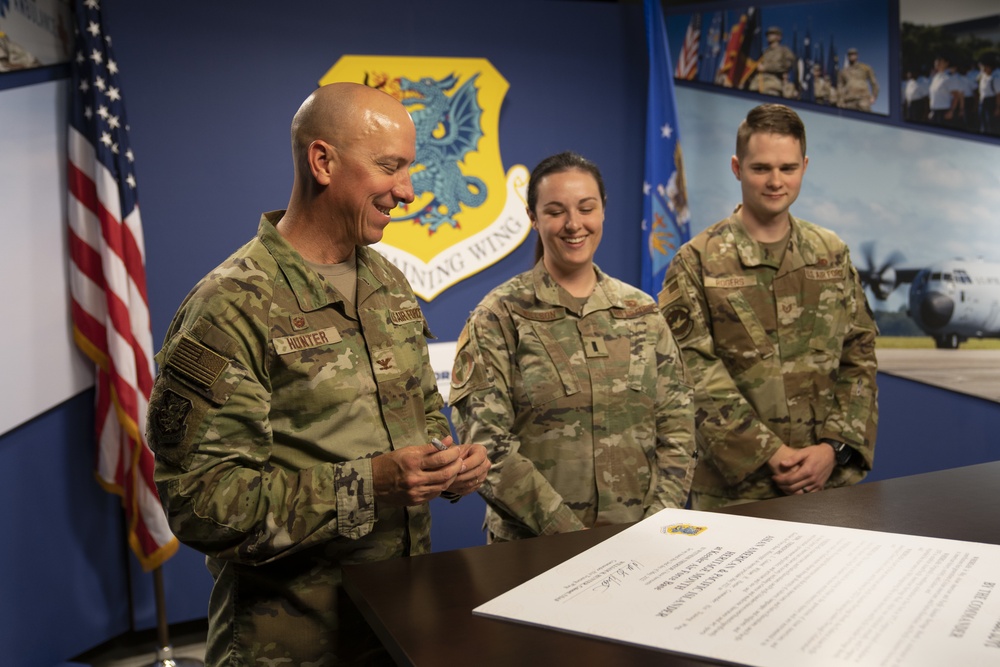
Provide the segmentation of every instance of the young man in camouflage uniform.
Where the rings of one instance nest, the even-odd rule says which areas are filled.
[[[740,126],[731,167],[742,188],[742,205],[727,219],[713,225],[680,248],[668,270],[658,303],[683,351],[685,362],[695,384],[700,458],[692,487],[692,507],[704,509],[790,494],[808,493],[859,482],[872,466],[877,422],[875,337],[878,332],[845,244],[831,231],[792,217],[788,209],[798,196],[807,163],[804,125],[794,111],[782,105],[762,105],[752,110]]]
[[[207,665],[300,665],[369,664],[389,658],[377,646],[359,645],[368,628],[341,612],[340,565],[429,552],[429,500],[446,491],[464,496],[478,488],[489,467],[482,446],[453,445],[441,452],[429,441],[433,436],[452,444],[426,347],[427,327],[416,299],[401,272],[366,246],[379,240],[395,205],[414,199],[408,171],[415,157],[415,128],[404,107],[388,95],[358,84],[322,86],[303,103],[292,123],[295,182],[287,210],[263,214],[256,236],[194,287],[176,315],[157,359],[160,366],[149,409],[149,441],[156,454],[156,481],[172,528],[180,540],[206,554],[214,584],[209,611]]]

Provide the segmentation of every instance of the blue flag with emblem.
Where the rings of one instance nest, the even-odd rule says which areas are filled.
[[[690,238],[689,214],[677,120],[676,104],[672,76],[673,72],[660,0],[644,0],[647,41],[649,52],[649,72],[646,129],[646,149],[643,194],[641,289],[655,298],[661,288],[666,270],[677,248]]]

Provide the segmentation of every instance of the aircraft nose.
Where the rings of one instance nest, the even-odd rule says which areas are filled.
[[[949,297],[943,294],[936,292],[932,292],[927,295],[920,305],[920,315],[922,320],[928,328],[935,329],[940,329],[949,323],[954,311],[954,301]]]

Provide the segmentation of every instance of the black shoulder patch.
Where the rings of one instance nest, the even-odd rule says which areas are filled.
[[[187,426],[187,419],[192,409],[192,401],[171,389],[167,389],[162,392],[159,401],[154,402],[150,411],[148,428],[153,436],[150,440],[154,443],[167,446],[176,445],[182,442],[186,434]]]

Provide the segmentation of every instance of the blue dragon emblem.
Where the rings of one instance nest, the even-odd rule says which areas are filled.
[[[427,205],[394,221],[412,220],[425,227],[432,235],[443,223],[457,229],[460,225],[454,218],[462,205],[469,208],[479,207],[487,197],[487,185],[477,177],[464,175],[458,166],[468,153],[475,150],[479,140],[483,135],[480,123],[482,112],[477,100],[477,90],[474,84],[478,73],[468,80],[450,97],[444,94],[456,85],[458,78],[454,73],[438,81],[428,76],[417,81],[400,78],[400,89],[418,94],[408,96],[404,94],[403,102],[410,110],[416,129],[416,159],[411,177],[415,196],[430,193],[434,196]],[[411,108],[419,104],[424,108]]]

